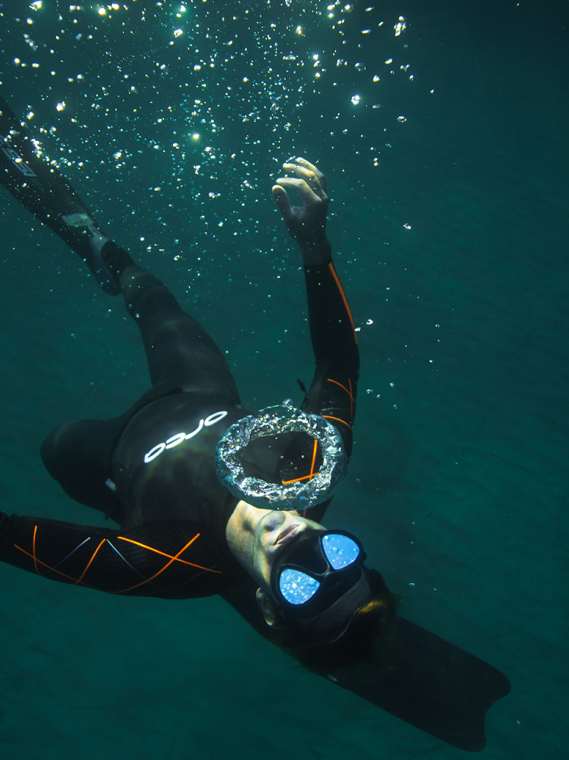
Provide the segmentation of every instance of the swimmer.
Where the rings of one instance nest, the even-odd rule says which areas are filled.
[[[235,433],[246,417],[257,421],[260,415],[245,409],[225,357],[197,320],[185,312],[162,282],[137,265],[127,250],[108,237],[85,203],[62,175],[38,156],[28,135],[5,101],[0,99],[0,182],[26,208],[56,233],[82,259],[105,294],[124,298],[126,310],[139,327],[148,363],[151,387],[129,410],[115,418],[69,422],[52,431],[41,446],[42,463],[71,498],[104,513],[117,527],[100,528],[0,512],[0,560],[48,579],[115,594],[180,599],[219,594],[264,637],[290,654],[311,671],[333,677],[348,673],[351,680],[371,681],[399,666],[400,656],[396,634],[396,597],[390,593],[380,573],[366,566],[363,541],[343,530],[326,528],[323,522],[332,492],[327,490],[307,512],[284,505],[284,488],[300,483],[306,494],[327,461],[328,443],[300,426],[280,435],[278,426],[269,427],[271,433],[241,446]],[[305,158],[284,163],[285,174],[271,189],[287,230],[299,249],[304,272],[315,373],[298,414],[304,419],[314,415],[331,431],[345,459],[351,455],[360,356],[352,316],[333,261],[326,230],[329,199],[324,174]],[[226,455],[217,451],[224,435],[237,453],[243,477],[266,485],[269,495],[261,505],[247,501],[248,491],[231,488],[217,473]],[[274,424],[286,410],[286,406],[266,411]],[[293,207],[289,194],[294,189],[302,203]]]

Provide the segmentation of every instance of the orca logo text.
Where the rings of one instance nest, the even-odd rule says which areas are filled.
[[[144,457],[144,462],[149,463],[162,454],[164,450],[171,449],[179,445],[183,442],[192,438],[198,434],[205,427],[212,426],[226,417],[228,413],[227,411],[220,411],[211,414],[204,419],[201,419],[195,430],[187,434],[183,432],[174,435],[164,442],[159,443],[147,452]]]

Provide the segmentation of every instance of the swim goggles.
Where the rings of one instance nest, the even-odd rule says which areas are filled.
[[[307,618],[316,616],[328,608],[357,583],[361,576],[362,565],[366,557],[363,547],[357,538],[349,533],[340,530],[320,532],[307,531],[296,538],[276,561],[271,574],[271,589],[283,612],[299,618]]]
[[[342,439],[336,428],[322,416],[304,412],[294,407],[293,401],[285,400],[283,404],[266,408],[256,414],[244,417],[229,427],[218,443],[216,452],[217,474],[223,485],[235,496],[258,508],[280,510],[304,510],[330,499],[346,476],[347,462]],[[322,463],[318,472],[280,484],[245,475],[241,457],[248,444],[260,438],[294,432],[305,433],[318,442]]]

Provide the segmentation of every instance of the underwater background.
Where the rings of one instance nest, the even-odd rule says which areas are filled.
[[[380,569],[392,590],[405,596],[401,614],[500,668],[510,679],[513,691],[487,713],[485,759],[567,758],[569,508],[568,191],[568,3],[563,0],[396,0],[346,3],[295,0],[81,3],[0,1],[0,91],[93,210],[105,230],[164,281],[225,351],[248,409],[301,397],[295,378],[311,381],[312,365],[300,261],[271,198],[270,187],[288,157],[303,155],[325,171],[333,201],[328,231],[359,332],[362,367],[354,449],[348,478],[327,512],[326,525],[351,530],[364,539],[370,565]],[[0,568],[0,756],[2,760],[67,759],[177,760],[260,757],[272,760],[458,758],[466,755],[300,668],[263,640],[219,597],[175,602],[112,596],[48,582],[3,564]],[[104,526],[104,516],[70,500],[42,468],[38,447],[52,428],[70,419],[119,415],[149,386],[138,330],[119,300],[103,295],[76,256],[3,191],[0,198],[1,511]]]

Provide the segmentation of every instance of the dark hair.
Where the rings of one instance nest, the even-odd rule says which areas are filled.
[[[372,597],[355,611],[345,631],[337,638],[330,640],[330,632],[325,633],[291,624],[273,629],[271,641],[292,656],[303,666],[314,673],[325,676],[330,675],[356,683],[373,682],[401,667],[404,660],[402,648],[398,641],[396,628],[397,608],[403,598],[390,593],[380,573],[373,569],[365,571],[372,591]]]

